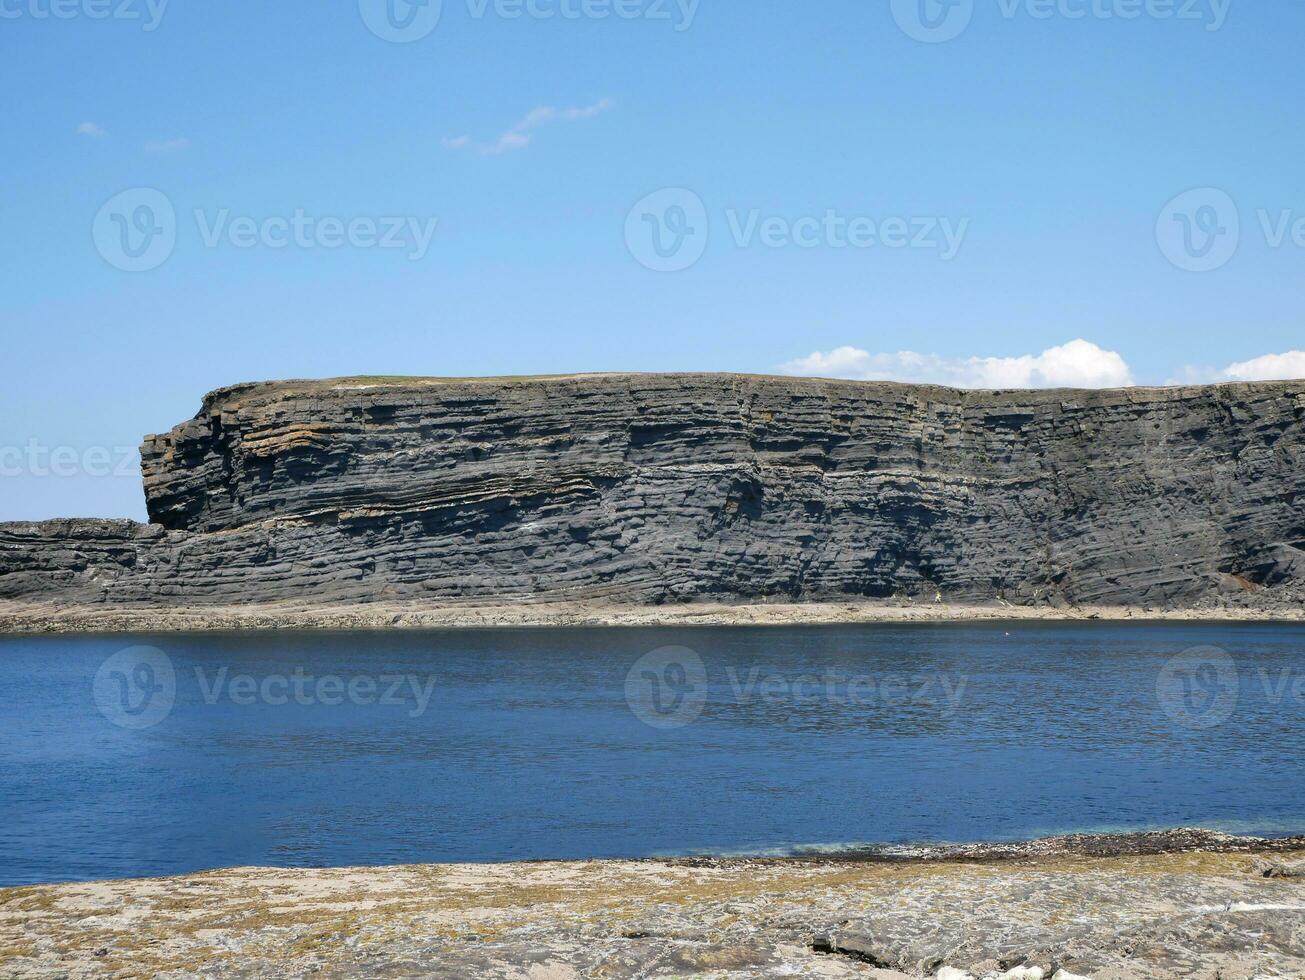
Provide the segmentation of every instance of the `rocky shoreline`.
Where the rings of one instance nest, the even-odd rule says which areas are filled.
[[[1305,839],[1268,840],[1191,830],[1109,837],[1077,836],[1013,845],[925,848],[910,853],[779,858],[713,858],[337,869],[233,869],[162,879],[0,889],[0,975],[33,977],[182,976],[265,977],[483,977],[564,980],[581,977],[846,978],[1093,978],[1097,980],[1237,980],[1305,974]]]
[[[213,632],[252,630],[295,630],[450,629],[556,627],[753,626],[757,627],[1005,621],[1186,621],[1231,622],[1305,621],[1305,604],[1212,604],[1186,608],[1111,606],[1085,607],[1021,606],[1005,604],[964,605],[949,603],[814,603],[692,604],[647,606],[568,602],[521,602],[513,604],[385,603],[340,604],[284,603],[211,606],[123,606],[0,600],[0,635],[106,633]]]

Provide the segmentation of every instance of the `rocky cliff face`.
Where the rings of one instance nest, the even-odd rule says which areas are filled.
[[[621,375],[527,379],[294,382],[239,386],[210,394],[196,418],[145,442],[141,455],[150,523],[74,521],[0,525],[0,596],[143,604],[195,604],[306,598],[327,601],[527,597],[653,603],[699,599],[796,601],[889,596],[1091,604],[1190,604],[1216,593],[1305,583],[1305,467],[1305,382],[1110,391],[967,392],[935,387],[722,375]]]

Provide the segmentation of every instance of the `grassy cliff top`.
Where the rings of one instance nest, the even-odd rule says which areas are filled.
[[[723,387],[744,384],[782,387],[796,391],[838,388],[874,392],[911,392],[949,399],[980,399],[1008,398],[1027,403],[1072,398],[1087,398],[1100,401],[1173,401],[1225,390],[1240,396],[1253,389],[1275,394],[1294,391],[1305,392],[1305,381],[1241,382],[1213,385],[1145,386],[1111,389],[962,389],[932,384],[720,372],[596,372],[588,373],[462,377],[383,375],[360,375],[321,379],[289,379],[241,383],[216,389],[204,397],[201,415],[219,406],[228,407],[248,398],[280,400],[287,397],[370,389],[417,389],[461,385],[480,385],[504,387],[573,382],[602,387],[638,382],[644,385],[704,383]]]

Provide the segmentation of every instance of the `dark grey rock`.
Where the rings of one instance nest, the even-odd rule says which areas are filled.
[[[289,382],[237,386],[209,394],[196,418],[144,442],[142,466],[151,524],[74,520],[0,525],[0,597],[139,605],[197,605],[290,599],[331,601],[579,599],[648,604],[694,601],[811,601],[893,597],[1054,605],[1299,604],[1305,588],[1305,470],[1298,464],[1305,439],[1305,382],[1104,391],[962,391],[937,387],[727,375],[612,375],[529,379]]]

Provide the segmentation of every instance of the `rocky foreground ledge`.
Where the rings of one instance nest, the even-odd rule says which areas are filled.
[[[1190,831],[1111,838],[1064,838],[1016,846],[937,849],[896,858],[881,854],[778,859],[697,859],[311,870],[235,869],[166,879],[0,889],[0,976],[481,977],[557,980],[582,977],[843,978],[963,977],[1234,980],[1305,975],[1305,840],[1266,841]]]

